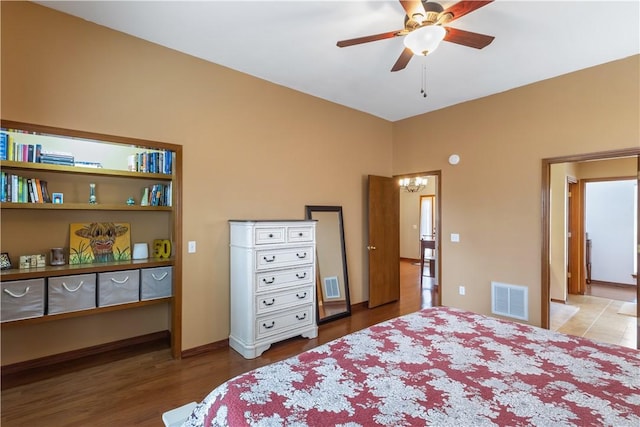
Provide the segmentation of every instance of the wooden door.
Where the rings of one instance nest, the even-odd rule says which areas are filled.
[[[399,240],[399,188],[396,182],[392,178],[369,175],[368,180],[368,227],[369,297],[368,307],[371,308],[398,300],[400,296]]]

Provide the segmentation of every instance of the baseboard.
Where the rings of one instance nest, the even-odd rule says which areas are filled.
[[[223,340],[207,344],[189,349],[182,351],[181,355],[183,359],[184,358],[191,357],[206,353],[217,350],[223,348],[229,347],[229,339]]]
[[[351,311],[352,313],[358,311],[368,309],[368,301],[365,301],[363,302],[351,305]]]
[[[1,388],[6,389],[60,375],[64,373],[102,364],[162,348],[170,348],[171,342],[171,335],[169,331],[157,332],[94,346],[48,356],[7,365],[1,367]]]
[[[616,287],[625,288],[635,288],[636,284],[629,284],[613,282],[601,281],[596,280],[592,280],[590,284],[591,285],[599,285]]]

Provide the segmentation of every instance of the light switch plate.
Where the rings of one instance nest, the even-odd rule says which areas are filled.
[[[456,242],[456,243],[460,241],[460,235],[457,233],[451,233],[451,242]]]
[[[196,241],[189,241],[188,244],[188,253],[196,253]]]

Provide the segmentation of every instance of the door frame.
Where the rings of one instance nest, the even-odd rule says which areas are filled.
[[[624,149],[593,153],[555,157],[542,159],[542,177],[541,190],[542,226],[541,231],[542,235],[541,254],[541,326],[546,329],[550,329],[550,266],[549,262],[550,246],[550,188],[551,164],[563,163],[581,162],[591,160],[603,160],[627,157],[636,157],[637,161],[638,179],[640,183],[640,148],[629,148]],[[640,274],[638,274],[636,280],[638,299],[640,299]],[[638,324],[637,347],[640,347],[640,320]],[[640,192],[640,184],[637,192]],[[636,255],[640,258],[640,252]]]
[[[567,177],[567,191],[569,207],[567,214],[567,218],[569,226],[567,231],[569,232],[567,256],[568,267],[567,294],[585,294],[585,270],[584,255],[585,251],[584,226],[584,210],[582,192],[584,184],[580,181],[573,177]]]

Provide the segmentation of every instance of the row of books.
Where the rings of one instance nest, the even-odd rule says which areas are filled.
[[[47,181],[34,178],[28,178],[4,172],[0,172],[0,202],[27,203],[51,203],[52,199],[47,187]]]
[[[48,151],[43,149],[41,144],[28,144],[16,143],[11,135],[5,132],[0,132],[0,160],[4,160],[20,162],[25,162],[74,166],[76,165],[74,157],[72,153],[57,151]]]
[[[20,162],[28,162],[59,165],[102,168],[102,164],[98,162],[76,161],[73,154],[68,152],[47,150],[43,148],[41,144],[24,144],[16,142],[12,134],[3,129],[0,132],[0,160],[4,160]],[[150,173],[171,174],[173,157],[171,151],[166,150],[164,151],[152,151],[136,153],[128,156],[128,170],[137,172]]]
[[[147,173],[151,173],[172,174],[172,152],[167,150],[159,152],[158,151],[148,152],[142,152],[130,155],[128,158],[128,169],[131,171]]]
[[[156,184],[150,187],[144,189],[141,201],[141,206],[172,206],[172,186],[170,182],[168,185],[160,184]]]

